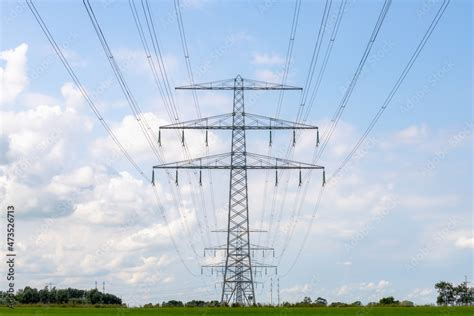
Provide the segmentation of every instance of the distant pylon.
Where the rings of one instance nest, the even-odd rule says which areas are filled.
[[[277,306],[280,306],[280,289],[279,278],[277,278]]]
[[[270,305],[273,306],[273,278],[271,278],[270,281]]]

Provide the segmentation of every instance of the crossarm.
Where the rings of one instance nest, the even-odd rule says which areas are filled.
[[[248,113],[242,113],[246,121],[246,126],[237,127],[233,126],[233,112],[225,114],[177,123],[161,126],[160,129],[177,129],[181,130],[188,129],[224,130],[231,130],[237,128],[248,130],[280,130],[313,129],[318,129],[318,127],[311,125],[268,117],[260,115]]]
[[[224,80],[209,82],[177,87],[174,89],[181,90],[236,90],[235,81],[236,79],[239,80],[239,79],[243,81],[243,86],[236,88],[242,90],[302,90],[302,88],[274,83],[241,78],[239,75],[237,78],[228,79]]]
[[[263,169],[322,169],[325,167],[317,165],[274,157],[251,153],[246,152],[247,165],[243,166],[232,166],[230,162],[231,158],[231,153],[227,153],[214,155],[187,160],[164,164],[153,166],[153,169],[246,169],[250,170]]]

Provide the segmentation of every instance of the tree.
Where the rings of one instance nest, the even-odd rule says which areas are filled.
[[[454,288],[452,284],[452,283],[447,282],[443,281],[441,281],[435,284],[435,288],[438,292],[437,303],[439,305],[452,305],[455,301]]]
[[[182,307],[185,305],[182,302],[182,301],[171,300],[167,302],[163,302],[162,306],[165,307]]]
[[[209,302],[208,305],[209,306],[215,307],[219,307],[220,306],[220,302],[216,300],[213,300]]]
[[[380,298],[379,304],[386,305],[400,304],[399,303],[399,301],[394,299],[395,298],[391,296],[389,297],[385,297],[381,299]]]
[[[468,305],[473,302],[472,294],[470,289],[468,287],[466,282],[464,282],[454,288],[453,290],[455,298],[456,304],[461,305]]]
[[[303,301],[301,302],[304,304],[308,305],[312,303],[312,301],[310,297],[304,297]]]
[[[314,302],[314,304],[321,306],[327,306],[327,300],[321,297],[318,297]]]
[[[39,303],[46,304],[82,304],[86,303],[93,304],[105,304],[122,305],[122,300],[118,297],[108,293],[102,293],[95,289],[88,291],[73,288],[61,289],[57,289],[54,287],[51,288],[45,287],[39,291],[35,288],[27,287],[18,290],[15,296],[16,301],[22,304],[35,304]]]
[[[19,290],[17,295],[17,299],[19,303],[26,304],[34,304],[39,303],[40,299],[40,297],[37,289],[28,286],[23,289],[24,290]]]
[[[49,297],[50,303],[55,304],[57,303],[57,291],[56,287],[52,287],[54,288],[50,289],[49,293]]]
[[[62,304],[68,303],[69,301],[69,293],[67,289],[61,289],[57,290],[57,303]]]
[[[50,299],[50,295],[49,290],[47,286],[46,285],[43,289],[39,290],[39,298],[41,303],[45,304],[49,303]]]
[[[102,299],[102,295],[97,289],[93,289],[93,290],[88,291],[86,295],[88,303],[95,305],[95,304],[99,304],[103,303]]]
[[[203,307],[207,305],[206,302],[205,302],[201,300],[194,300],[187,302],[185,305],[185,306],[190,307]]]

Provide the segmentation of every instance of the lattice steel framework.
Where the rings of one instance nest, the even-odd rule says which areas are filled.
[[[323,183],[324,181],[324,167],[316,165],[250,153],[246,152],[246,130],[270,130],[271,140],[271,130],[292,129],[295,136],[295,130],[304,129],[319,129],[314,126],[246,113],[244,103],[244,90],[301,90],[301,88],[252,80],[244,79],[239,75],[234,79],[198,84],[175,88],[179,89],[212,90],[233,90],[233,113],[220,115],[163,126],[159,129],[177,129],[182,130],[184,143],[184,129],[205,129],[207,145],[207,129],[223,129],[232,130],[232,139],[231,152],[188,160],[154,166],[152,177],[154,182],[154,169],[163,169],[180,169],[200,169],[199,180],[201,184],[201,169],[230,169],[229,207],[228,212],[227,229],[221,230],[227,233],[227,244],[204,250],[220,250],[225,251],[225,261],[221,264],[204,266],[223,270],[223,282],[221,302],[251,305],[255,304],[254,276],[257,268],[268,268],[272,266],[254,262],[250,251],[259,250],[265,251],[273,249],[251,244],[250,239],[247,172],[250,169],[277,169],[299,169],[301,182],[301,169],[323,169]],[[161,131],[158,139],[161,146]],[[250,120],[250,124],[246,124],[246,119]]]

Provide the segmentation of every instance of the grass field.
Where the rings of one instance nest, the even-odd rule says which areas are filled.
[[[425,316],[437,315],[444,316],[474,316],[474,307],[454,307],[450,308],[434,307],[399,308],[393,307],[386,308],[382,307],[364,308],[156,308],[145,309],[141,308],[129,308],[125,309],[107,308],[26,308],[23,307],[14,309],[0,308],[0,316],[50,316],[69,315],[73,316],[80,315],[115,316],[139,316],[152,315],[165,316],[188,315],[275,315],[283,316],[288,315],[357,316],[383,316],[402,315]]]

